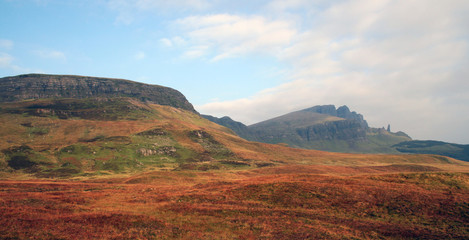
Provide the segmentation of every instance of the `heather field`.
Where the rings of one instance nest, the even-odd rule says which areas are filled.
[[[469,239],[469,164],[446,156],[417,154],[353,154],[291,148],[283,144],[270,144],[248,141],[237,136],[229,129],[213,123],[190,111],[123,98],[85,100],[41,100],[2,104],[0,119],[3,124],[0,132],[0,239]]]
[[[0,240],[304,240],[412,240],[416,239],[469,240],[469,0],[264,0],[260,1],[178,0],[0,0]]]
[[[409,166],[371,167],[296,166],[292,165],[251,170],[227,171],[163,171],[142,173],[137,175],[75,180],[6,180],[0,181],[0,239],[6,239],[465,239],[469,238],[469,173],[442,172],[430,167]]]

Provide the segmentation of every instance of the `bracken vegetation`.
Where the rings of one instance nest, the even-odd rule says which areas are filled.
[[[469,235],[469,175],[461,173],[423,173],[364,175],[344,176],[338,173],[325,175],[311,174],[270,174],[249,171],[200,173],[202,172],[152,172],[125,178],[111,178],[82,181],[0,181],[0,239],[74,239],[78,236],[83,239],[314,239],[467,239]]]
[[[233,134],[231,130],[211,122],[191,111],[123,98],[108,99],[49,99],[0,104],[0,213],[0,239],[446,239],[469,239],[469,168],[467,163],[449,158],[435,155],[385,155],[336,153],[290,148],[282,144],[267,144],[247,141]]]

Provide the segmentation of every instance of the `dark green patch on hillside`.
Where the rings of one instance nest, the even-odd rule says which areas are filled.
[[[53,164],[44,154],[36,151],[27,145],[22,145],[20,146],[14,146],[7,149],[4,149],[1,151],[6,157],[7,166],[15,170],[21,170],[27,172],[36,172],[42,166],[52,166]]]
[[[393,146],[395,148],[400,152],[406,153],[425,154],[434,154],[446,156],[465,161],[469,161],[469,145],[465,145],[449,143],[440,141],[433,141],[429,140],[425,141],[419,140],[410,141],[402,142]]]
[[[150,108],[140,105],[133,104],[129,98],[88,98],[86,99],[60,99],[40,100],[26,101],[14,103],[4,103],[0,113],[21,114],[29,116],[50,117],[55,117],[61,119],[78,118],[92,120],[135,120],[148,118],[153,114]],[[37,134],[42,134],[39,130],[34,133]]]
[[[232,120],[231,118],[227,116],[220,118],[215,117],[208,115],[200,115],[204,118],[218,124],[226,127],[232,130],[239,136],[245,139],[247,139],[253,141],[257,141],[257,138],[246,125],[240,122]]]
[[[232,158],[234,157],[234,153],[223,145],[217,141],[208,133],[202,130],[195,130],[189,132],[188,135],[192,141],[199,143],[205,150],[205,153],[208,154],[216,159]]]

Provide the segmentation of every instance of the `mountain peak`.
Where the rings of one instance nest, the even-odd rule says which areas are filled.
[[[337,116],[337,111],[335,105],[318,105],[313,107],[301,110],[299,111],[308,112],[312,112],[329,115],[333,116]]]
[[[384,153],[396,153],[397,151],[390,146],[399,142],[411,140],[411,138],[405,134],[392,133],[378,129],[369,127],[362,115],[350,110],[346,105],[341,106],[337,108],[333,105],[319,105],[312,107],[289,113],[248,126],[235,121],[228,117],[218,118],[202,115],[209,120],[229,128],[245,139],[269,143],[278,143],[287,144],[292,147],[344,152],[364,152],[371,153],[375,152]]]
[[[150,102],[162,105],[170,106],[196,112],[191,103],[190,104],[183,94],[174,89],[157,85],[153,85],[141,83],[123,79],[104,78],[83,76],[69,75],[30,74],[29,74],[0,78],[0,102],[11,102],[32,99],[57,98],[89,98],[102,97],[106,98],[119,97],[130,97],[145,102]]]
[[[342,106],[336,109],[335,105],[320,105],[301,110],[299,111],[304,112],[312,112],[329,115],[332,116],[342,118],[349,120],[354,120],[360,123],[361,127],[365,128],[369,128],[367,123],[365,119],[364,121],[363,115],[359,114],[354,111],[353,112],[345,105]]]

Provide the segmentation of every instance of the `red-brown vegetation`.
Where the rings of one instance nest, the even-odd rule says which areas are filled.
[[[422,172],[414,169],[414,173],[394,173],[402,170],[395,166],[384,169],[364,168],[349,172],[341,167],[312,166],[294,173],[293,166],[235,172],[218,171],[210,172],[185,171],[167,172],[152,172],[125,178],[108,178],[77,181],[0,181],[0,239],[253,239],[381,239],[467,239],[469,235],[469,173]],[[316,174],[323,171],[329,171],[333,174]]]
[[[76,118],[9,113],[1,114],[0,144],[0,239],[384,239],[469,239],[469,169],[467,163],[436,155],[390,155],[333,153],[289,148],[285,146],[250,142],[233,135],[232,131],[210,122],[191,112],[165,106],[137,103],[143,111],[127,117],[129,111],[119,112],[102,118],[96,114],[84,119]]]

